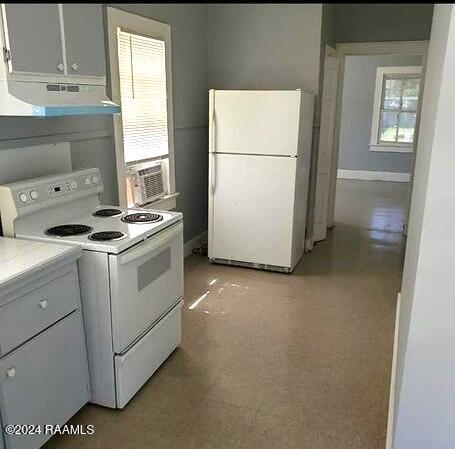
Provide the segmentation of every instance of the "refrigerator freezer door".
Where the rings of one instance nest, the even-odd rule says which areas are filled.
[[[294,197],[295,179],[297,158],[222,154],[212,154],[210,163],[211,179],[209,209],[209,258],[257,264],[272,265],[279,267],[291,267]]]
[[[299,113],[301,92],[297,90],[281,91],[235,91],[211,90],[211,112],[210,121],[211,143],[210,152],[268,155],[274,155],[293,156],[297,155],[299,122]]]

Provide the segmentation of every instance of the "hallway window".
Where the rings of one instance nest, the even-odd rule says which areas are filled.
[[[408,66],[404,67],[377,67],[377,73],[371,139],[372,151],[387,151],[412,152],[413,148],[415,129],[417,119],[421,77],[421,67]]]

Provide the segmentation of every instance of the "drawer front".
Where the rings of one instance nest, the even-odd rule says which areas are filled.
[[[62,425],[89,400],[89,384],[87,363],[81,313],[76,311],[2,359],[0,363],[0,396],[2,411],[3,425],[28,424],[42,425],[49,424],[57,424]],[[5,435],[6,446],[10,449],[37,449],[51,436],[42,434],[26,436]]]
[[[123,408],[135,394],[169,356],[180,343],[181,339],[181,312],[182,302],[180,302],[149,331],[124,354],[115,356],[114,360],[115,362],[117,398],[117,408]]]
[[[41,286],[25,296],[11,302],[0,308],[0,355],[6,354],[71,312],[78,308],[80,303],[78,278],[75,264],[73,270]]]

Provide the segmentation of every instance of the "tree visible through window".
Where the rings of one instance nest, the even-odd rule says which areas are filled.
[[[383,144],[412,144],[414,140],[414,134],[416,122],[417,110],[420,87],[420,77],[416,74],[385,74],[383,80],[378,132],[378,143]]]

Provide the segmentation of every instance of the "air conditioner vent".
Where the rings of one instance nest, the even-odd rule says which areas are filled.
[[[146,198],[154,198],[163,195],[164,191],[163,178],[161,170],[157,171],[153,171],[147,170],[148,173],[145,173],[141,176],[143,185],[143,193]]]
[[[153,165],[145,168],[137,169],[131,168],[132,178],[132,185],[135,205],[143,205],[156,200],[166,195],[166,186],[163,174],[163,163],[156,163]]]

